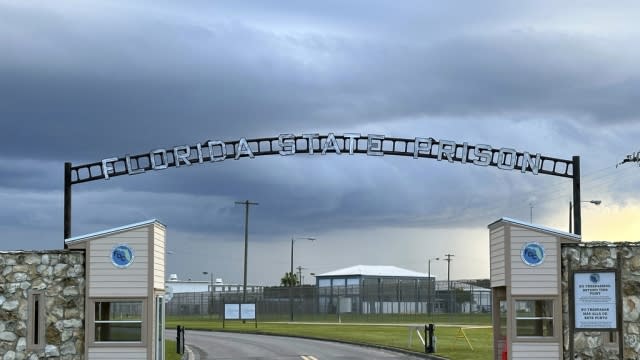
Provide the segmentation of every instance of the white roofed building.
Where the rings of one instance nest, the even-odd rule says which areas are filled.
[[[357,265],[324,273],[316,276],[316,283],[318,290],[318,312],[342,314],[348,313],[363,314],[422,314],[452,312],[488,312],[491,308],[491,295],[490,290],[479,285],[476,280],[469,280],[451,281],[448,285],[447,280],[437,281],[434,276],[428,277],[428,274],[392,266]]]
[[[429,299],[435,295],[433,277],[429,278],[427,274],[393,266],[356,265],[354,266],[320,274],[316,276],[316,284],[318,288],[318,304],[320,313],[356,313],[363,314],[376,313],[380,314],[399,313],[411,314],[420,313],[426,313],[430,303]]]
[[[349,267],[317,275],[317,278],[325,278],[345,276],[352,277],[357,276],[390,277],[424,278],[428,277],[427,274],[401,268],[395,266],[365,265],[357,265],[355,266]]]

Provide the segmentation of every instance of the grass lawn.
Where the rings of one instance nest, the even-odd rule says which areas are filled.
[[[259,322],[257,330],[253,322],[227,321],[223,330],[222,321],[200,317],[194,318],[167,319],[167,326],[174,329],[178,324],[193,330],[235,331],[253,333],[301,336],[322,339],[330,339],[400,348],[424,353],[424,347],[413,329],[413,345],[409,345],[409,332],[410,326],[406,324],[394,324],[381,322],[373,324],[337,323],[277,323]],[[436,321],[437,355],[454,360],[492,360],[492,329],[479,327],[487,324],[480,324],[476,323],[457,326],[448,325]],[[472,351],[464,336],[468,338],[473,348]],[[464,334],[460,331],[461,326],[464,328]]]
[[[176,351],[176,341],[168,340],[165,339],[165,352],[166,360],[179,360],[181,359],[181,355],[177,354]]]

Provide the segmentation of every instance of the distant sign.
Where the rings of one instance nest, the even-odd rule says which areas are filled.
[[[225,304],[225,320],[255,320],[256,318],[255,304],[251,303],[246,304]]]
[[[224,315],[226,320],[239,320],[240,318],[240,304],[225,304],[224,309]]]
[[[575,329],[617,329],[617,323],[616,272],[586,272],[584,273],[574,273],[574,293]]]
[[[254,320],[256,317],[255,304],[240,304],[240,313],[241,319],[252,320]]]

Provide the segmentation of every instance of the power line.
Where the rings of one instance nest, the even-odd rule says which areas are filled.
[[[537,200],[556,199],[560,197],[560,194],[565,193],[571,194],[571,183],[566,181],[565,182],[548,185],[544,187],[544,192],[541,193],[540,190],[527,191],[515,196],[521,201],[516,201],[516,203],[525,203],[531,196],[536,195]],[[583,189],[588,189],[591,185],[593,181],[609,177],[613,179],[619,178],[619,174],[613,173],[609,173],[605,175],[591,179],[589,177],[601,171],[611,168],[609,167],[592,173],[581,178],[581,186]]]

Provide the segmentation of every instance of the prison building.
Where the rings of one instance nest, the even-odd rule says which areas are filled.
[[[319,313],[396,314],[400,313],[404,314],[427,313],[427,307],[430,303],[429,298],[435,299],[434,278],[429,278],[427,274],[392,266],[358,265],[316,275],[316,285],[318,289],[318,309]]]

